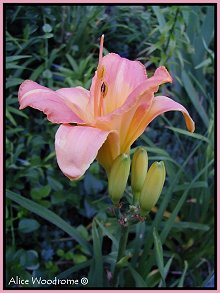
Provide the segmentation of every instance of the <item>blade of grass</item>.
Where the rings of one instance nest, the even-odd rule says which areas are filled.
[[[200,134],[196,133],[192,133],[190,132],[179,128],[167,126],[166,128],[167,128],[175,132],[182,134],[191,138],[199,139],[200,140],[204,141],[208,143],[211,143],[209,139],[206,137]]]
[[[166,277],[168,273],[174,257],[174,256],[173,254],[166,264],[164,268],[164,276],[166,279]],[[162,279],[158,287],[163,287],[163,282]]]
[[[25,118],[28,119],[28,116],[24,113],[13,107],[9,106],[6,108],[10,111],[9,112],[17,115]]]
[[[19,78],[12,77],[14,78],[10,77],[12,78],[8,78],[6,82],[6,89],[7,89],[14,86],[20,85],[23,81],[23,79]]]
[[[198,180],[202,174],[204,174],[207,169],[213,164],[214,160],[212,160],[196,175],[183,194],[177,204],[175,208],[172,212],[171,216],[166,223],[166,224],[160,235],[162,243],[164,243],[175,221],[177,215],[185,201],[187,197],[192,184]]]
[[[16,61],[22,59],[31,57],[31,55],[19,55],[15,56],[12,56],[6,57],[6,63]]]
[[[156,258],[157,265],[159,269],[160,274],[162,278],[164,288],[165,286],[166,288],[165,277],[164,265],[163,254],[163,250],[162,245],[159,234],[158,233],[155,227],[153,229],[154,247],[155,254]]]
[[[97,229],[95,220],[93,220],[92,226],[92,230],[93,248],[93,254],[95,261],[95,265],[93,273],[92,284],[92,285],[97,286],[103,286],[103,267],[102,248],[102,237],[100,237],[98,229]]]
[[[9,111],[7,107],[6,109],[6,117],[16,128],[17,126],[17,124],[14,118]]]
[[[163,156],[149,156],[149,160],[156,161],[154,160],[159,161],[167,161],[171,162],[175,165],[180,168],[180,164],[179,164],[173,159],[169,157]]]
[[[159,25],[159,29],[161,34],[163,32],[165,25],[166,27],[166,22],[164,17],[159,6],[152,6],[152,8],[157,18]]]
[[[165,211],[170,200],[174,189],[176,186],[185,168],[190,161],[193,156],[200,147],[202,143],[201,140],[194,148],[185,161],[179,170],[174,178],[173,177],[170,185],[165,195],[157,213],[156,217],[154,221],[154,226],[157,227],[157,226],[160,222],[162,219],[164,212]]]
[[[95,219],[94,219],[97,224],[98,224],[102,231],[104,235],[105,235],[110,239],[111,239],[113,243],[115,246],[116,247],[118,247],[118,242],[116,238],[111,234],[107,228],[105,228],[105,227],[97,218]]]
[[[188,267],[188,263],[185,259],[184,264],[184,270],[181,277],[177,287],[183,287],[186,274]]]
[[[28,210],[32,212],[45,219],[67,233],[68,234],[75,240],[80,244],[81,244],[84,249],[90,254],[91,252],[91,247],[90,245],[81,235],[75,228],[71,226],[57,215],[48,209],[38,204],[33,201],[26,198],[9,190],[6,190],[6,197],[10,199]]]
[[[75,265],[72,267],[62,272],[55,277],[58,279],[64,279],[68,278],[71,274],[79,271],[86,268],[86,267],[90,266],[92,260],[88,260],[88,261]]]
[[[141,250],[142,244],[143,246],[144,237],[146,226],[145,222],[136,224],[135,228],[136,236],[133,245],[134,249],[132,257],[132,265],[135,266],[136,266],[137,260],[138,262],[138,257]]]
[[[194,106],[206,127],[208,128],[209,122],[208,116],[207,115],[200,101],[199,102],[198,94],[195,89],[187,73],[186,73],[184,69],[182,72],[182,79],[184,86],[189,98]]]
[[[45,69],[45,63],[43,63],[40,65],[35,69],[33,71],[30,77],[30,80],[36,81],[38,78],[42,73]]]
[[[76,62],[72,57],[71,55],[67,54],[65,55],[71,66],[73,70],[73,71],[77,72],[79,70],[78,66]]]
[[[183,221],[177,223],[173,223],[172,228],[175,228],[180,230],[181,231],[183,229],[191,229],[196,230],[207,231],[211,228],[207,225],[198,223],[188,222],[181,222]],[[161,226],[165,228],[166,222],[161,222]]]
[[[136,285],[136,287],[146,287],[146,283],[141,275],[129,264],[128,263],[128,268],[131,274],[135,281]]]
[[[195,182],[192,186],[191,189],[198,188],[208,188],[208,184],[207,181],[197,181],[199,182]],[[173,191],[180,191],[185,190],[189,183],[190,182],[185,182],[184,184],[178,185],[175,187]]]

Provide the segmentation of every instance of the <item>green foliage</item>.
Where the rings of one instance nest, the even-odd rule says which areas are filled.
[[[121,287],[201,287],[212,277],[214,265],[214,205],[215,199],[214,176],[214,98],[215,94],[214,79],[214,6],[152,6],[148,5],[126,6],[66,6],[36,6],[8,5],[5,10],[6,16],[6,143],[7,194],[6,201],[6,283],[15,275],[28,280],[37,275],[43,278],[80,278],[85,275],[89,280],[87,287],[112,287],[112,275],[116,270],[115,282]],[[114,52],[130,59],[137,59],[145,63],[149,77],[160,64],[168,68],[173,78],[173,84],[161,87],[161,92],[184,105],[195,121],[196,132],[192,134],[186,131],[183,120],[179,113],[168,113],[153,121],[145,132],[133,146],[133,150],[140,145],[147,150],[150,162],[162,159],[166,164],[167,176],[165,186],[156,209],[152,210],[146,221],[131,225],[129,229],[127,245],[117,258],[121,230],[114,213],[111,202],[107,194],[107,178],[100,166],[95,161],[80,181],[70,181],[62,174],[57,165],[54,148],[54,137],[58,126],[48,122],[43,114],[31,108],[20,111],[17,98],[18,88],[23,80],[30,79],[53,89],[64,87],[82,86],[89,89],[98,61],[98,41],[103,32],[105,36],[104,53]],[[128,204],[131,190],[129,186],[122,204]]]

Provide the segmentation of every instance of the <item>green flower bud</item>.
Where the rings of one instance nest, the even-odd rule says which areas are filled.
[[[137,148],[133,156],[131,170],[131,184],[132,190],[134,197],[134,203],[136,203],[139,199],[141,191],[142,190],[148,167],[148,157],[147,153],[145,149],[141,147],[140,147],[138,148]]]
[[[140,201],[141,215],[145,215],[154,207],[158,200],[162,190],[164,184],[166,172],[164,164],[162,160],[161,162],[154,162],[147,173],[141,193],[140,197]]]
[[[119,202],[125,190],[130,170],[130,157],[126,154],[120,154],[114,161],[109,174],[108,183],[108,191],[111,198],[114,204],[120,203]]]

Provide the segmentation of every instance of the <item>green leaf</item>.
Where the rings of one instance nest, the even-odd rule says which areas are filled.
[[[154,243],[154,247],[156,259],[157,265],[159,269],[164,285],[165,285],[165,278],[164,265],[163,254],[163,250],[161,242],[160,237],[155,227],[154,227],[153,231]]]
[[[31,196],[32,198],[38,200],[36,199],[41,199],[47,197],[51,191],[51,187],[49,185],[45,185],[47,186],[44,186],[40,188],[36,188],[32,189],[31,194]]]
[[[6,89],[14,86],[20,85],[23,81],[23,79],[19,78],[12,77],[14,78],[10,77],[8,79],[7,77],[6,85]]]
[[[190,161],[193,156],[200,147],[202,143],[202,141],[198,142],[192,151],[188,156],[177,173],[172,179],[172,181],[164,197],[162,202],[159,207],[159,209],[154,220],[154,227],[158,227],[162,220],[164,212],[166,209],[171,199],[173,192],[174,189],[179,180],[187,165]],[[153,256],[149,260],[149,255],[151,248],[153,240],[152,232],[153,233],[152,228],[151,227],[150,229],[147,235],[148,235],[149,240],[145,243],[142,257],[140,261],[139,267],[141,274],[147,276],[148,273],[152,264],[152,260]],[[149,142],[147,137],[142,135],[142,136],[147,143],[148,143],[152,142],[150,140]],[[175,222],[175,220],[176,216],[175,215],[173,223]]]
[[[31,270],[35,270],[39,268],[39,264],[38,255],[37,251],[33,250],[27,250],[29,251],[24,251],[24,254],[23,252],[20,258],[20,262],[22,266],[23,265],[26,269]]]
[[[85,255],[81,254],[73,254],[73,260],[75,264],[77,264],[84,263],[87,259],[87,257]]]
[[[86,268],[91,265],[92,260],[90,260],[86,261],[86,262],[75,265],[72,267],[62,272],[58,275],[56,276],[58,280],[59,279],[65,279],[67,278],[74,273]]]
[[[83,246],[83,247],[90,255],[91,251],[91,245],[86,241],[85,240],[75,228],[71,226],[65,221],[57,215],[48,209],[36,203],[35,202],[15,193],[9,190],[6,190],[6,197],[14,201],[18,204],[30,211],[45,219],[67,233],[68,234],[76,241]]]
[[[41,38],[46,39],[52,38],[54,35],[53,33],[45,33],[45,35],[41,36]]]
[[[158,283],[159,284],[162,283],[163,285],[163,281],[161,280],[161,276],[159,270],[154,270],[148,274],[146,278],[146,281],[147,287],[156,287]]]
[[[164,268],[164,271],[165,279],[166,277],[169,272],[170,267],[172,263],[174,256],[173,254],[171,257],[167,262]],[[163,281],[161,281],[159,285],[159,287],[162,287],[163,285]]]
[[[120,259],[116,264],[117,267],[120,268],[127,267],[128,263],[128,261],[131,257],[131,255],[126,255]]]
[[[184,264],[184,270],[180,279],[177,287],[183,287],[186,274],[188,267],[188,263],[185,259]]]
[[[191,188],[191,187],[200,177],[203,173],[205,173],[208,168],[213,164],[214,160],[212,160],[199,172],[197,174],[193,179],[191,183],[190,183],[185,191],[178,202],[170,217],[166,223],[166,224],[160,236],[163,244],[169,232],[172,228],[175,221],[176,217],[185,201],[187,197],[188,193]]]
[[[159,25],[159,29],[161,34],[166,26],[166,22],[164,17],[159,6],[152,6],[152,8],[157,18]]]
[[[196,35],[195,40],[195,44],[194,44],[196,55],[195,53],[193,57],[194,64],[198,64],[198,61],[203,59],[203,58],[205,54],[205,49],[201,41],[203,39],[207,47],[210,43],[214,36],[214,7],[210,6],[207,7],[207,12],[205,16],[204,20],[201,26],[200,27],[200,33]],[[200,21],[200,19],[197,20]]]
[[[207,181],[197,181],[199,182],[195,182],[191,187],[191,189],[200,188],[208,188],[208,184]],[[189,183],[190,182],[185,182],[185,183],[180,185],[176,185],[173,190],[174,192],[179,191],[184,191],[187,187]]]
[[[23,112],[17,109],[10,106],[7,107],[9,111],[10,112],[19,116],[21,116],[27,119],[28,119],[28,116]]]
[[[98,286],[102,286],[103,284],[103,268],[102,249],[102,237],[100,237],[96,224],[95,220],[93,220],[92,226],[92,230],[93,248],[93,256],[95,260],[95,267],[93,271],[93,275],[92,282],[91,282],[94,286],[98,284]]]
[[[195,89],[190,79],[184,69],[182,72],[182,79],[184,87],[188,95],[189,99],[190,99],[201,118],[206,127],[208,128],[209,122],[208,116],[207,115],[200,101],[199,102],[198,94]]]
[[[41,75],[45,68],[45,64],[44,63],[38,66],[38,67],[34,69],[30,77],[31,78],[29,79],[34,81]]]
[[[8,109],[8,106],[6,109],[6,117],[16,128],[17,126],[17,124],[14,118],[11,114]]]
[[[6,65],[6,69],[22,69],[23,67],[24,66],[18,65],[15,63],[7,63]]]
[[[40,227],[39,223],[36,220],[32,219],[27,219],[23,218],[25,219],[21,219],[19,222],[18,228],[21,233],[28,233],[32,232],[36,230]]]
[[[205,67],[211,64],[212,62],[211,58],[208,58],[206,59],[198,64],[198,66],[197,64],[194,68],[197,70],[203,67]]]
[[[104,235],[108,236],[112,241],[115,246],[118,247],[118,241],[106,227],[105,229],[105,226],[96,218],[95,220],[97,224],[98,224],[102,231]]]
[[[179,128],[167,126],[166,128],[167,128],[175,132],[182,134],[191,138],[198,139],[204,141],[208,143],[211,143],[209,139],[206,137],[200,134],[194,133],[192,133],[190,132]]]
[[[80,225],[77,227],[77,231],[82,235],[84,239],[89,240],[90,237],[88,231],[85,227],[86,226]]]
[[[201,146],[202,142],[200,141],[194,148],[191,153],[190,153],[181,167],[174,178],[172,178],[172,182],[167,191],[162,203],[161,203],[155,219],[154,221],[154,225],[156,226],[161,222],[164,212],[166,209],[168,204],[171,199],[172,193],[178,182],[187,165],[190,161],[193,156],[199,148]]]
[[[167,161],[171,162],[178,167],[180,167],[180,166],[175,160],[168,156],[149,156],[149,157],[148,159],[152,161]]]
[[[67,54],[66,53],[66,58],[67,58],[72,68],[75,72],[78,72],[79,70],[78,66],[76,62],[72,57],[71,55]]]
[[[33,57],[30,55],[18,55],[16,56],[12,56],[6,57],[6,63],[15,61],[26,58]]]
[[[61,191],[63,189],[63,185],[58,181],[60,180],[56,180],[49,176],[48,177],[48,183],[51,187],[53,190],[57,191]]]
[[[181,231],[183,229],[188,229],[204,231],[209,231],[210,229],[211,228],[207,225],[198,223],[190,222],[184,222],[180,221],[182,222],[173,223],[172,228],[175,228],[180,230]],[[166,222],[161,222],[161,226],[165,228]]]
[[[129,264],[128,263],[128,268],[135,281],[136,285],[136,287],[146,287],[146,283],[140,274]]]
[[[164,150],[160,148],[156,147],[147,147],[149,146],[145,147],[145,149],[148,151],[146,152],[150,152],[155,153],[159,155],[166,156],[170,157],[168,153]]]

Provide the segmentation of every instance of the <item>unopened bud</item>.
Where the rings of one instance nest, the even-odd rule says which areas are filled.
[[[108,191],[111,198],[114,204],[120,203],[119,202],[125,190],[130,170],[130,157],[126,154],[121,154],[115,159],[111,168],[108,180]]]
[[[162,190],[164,184],[166,172],[164,164],[162,160],[161,162],[154,162],[147,173],[141,193],[140,197],[140,201],[141,215],[145,215],[154,207],[158,200]]]
[[[137,148],[135,152],[132,160],[131,173],[131,184],[132,190],[134,197],[134,203],[136,203],[139,199],[141,191],[142,190],[148,167],[148,157],[147,153],[145,149],[140,147],[141,148]]]

